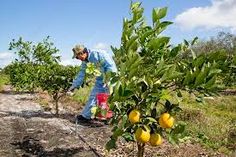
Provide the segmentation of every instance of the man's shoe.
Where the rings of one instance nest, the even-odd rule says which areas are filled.
[[[91,121],[91,119],[88,119],[84,117],[81,115],[77,115],[76,117],[76,121],[82,123],[90,123]]]
[[[96,127],[100,127],[104,126],[104,124],[100,122],[96,121],[92,119],[88,119],[84,117],[81,115],[77,115],[76,118],[76,124],[80,124],[85,126]]]

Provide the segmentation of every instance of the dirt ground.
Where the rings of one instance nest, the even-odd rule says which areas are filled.
[[[36,100],[38,96],[37,94],[21,93],[14,92],[7,86],[0,94],[0,157],[100,157],[104,156],[113,157],[122,157],[135,156],[137,151],[132,143],[127,143],[121,140],[118,143],[118,149],[115,150],[108,153],[105,151],[104,146],[108,140],[111,134],[110,130],[112,129],[107,125],[101,127],[95,126],[88,126],[80,125],[76,126],[74,122],[74,116],[76,115],[69,111],[61,109],[61,113],[59,117],[56,117],[39,105]],[[182,144],[178,147],[174,147],[166,142],[162,146],[153,148],[154,147],[147,146],[145,152],[145,156],[150,157],[159,156],[168,157],[166,156],[175,157],[206,157],[210,156],[219,157],[224,157],[225,155],[205,149],[198,144],[188,143]]]

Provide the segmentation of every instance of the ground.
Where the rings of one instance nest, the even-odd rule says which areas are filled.
[[[104,146],[111,134],[110,130],[110,126],[106,125],[101,127],[93,126],[75,125],[74,120],[75,113],[65,109],[61,109],[59,117],[56,117],[51,113],[47,111],[37,102],[38,94],[22,93],[13,92],[10,87],[6,87],[0,94],[0,157],[30,157],[32,156],[39,157],[91,157],[108,156],[115,157],[135,156],[137,151],[132,143],[127,143],[121,140],[118,143],[118,149],[110,152],[109,153],[105,151]],[[198,144],[189,142],[182,144],[178,147],[175,147],[169,144],[165,141],[161,147],[153,147],[147,146],[145,151],[145,156],[152,157],[152,156],[191,157],[206,157],[210,156],[223,157],[224,155],[204,148]]]

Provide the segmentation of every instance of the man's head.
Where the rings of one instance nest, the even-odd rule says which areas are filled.
[[[84,45],[77,44],[76,46],[75,44],[75,46],[72,50],[74,54],[73,57],[73,58],[80,59],[82,61],[83,61],[87,60],[88,56],[88,52],[86,47],[84,47]]]

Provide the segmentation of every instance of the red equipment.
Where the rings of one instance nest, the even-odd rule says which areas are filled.
[[[111,118],[113,113],[112,112],[109,107],[108,102],[107,103],[109,96],[109,94],[105,93],[98,93],[96,96],[97,100],[97,104],[99,108],[107,111],[106,115],[105,116],[100,113],[98,113],[96,117],[99,119],[103,120]]]

